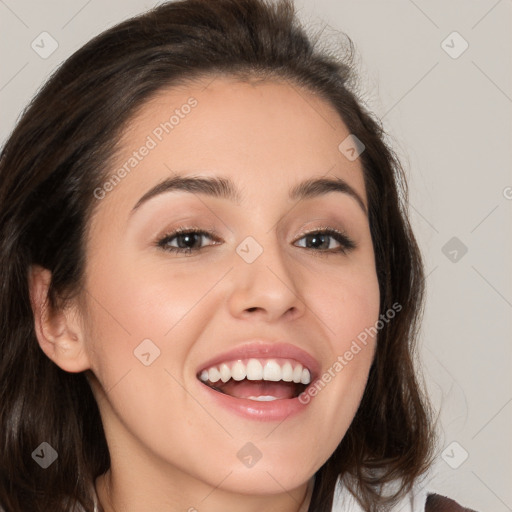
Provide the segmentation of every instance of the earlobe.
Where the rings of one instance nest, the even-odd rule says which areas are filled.
[[[69,306],[62,309],[52,307],[48,298],[48,293],[51,282],[51,271],[35,264],[29,270],[28,280],[31,305],[33,313],[35,333],[39,344],[44,353],[56,364],[65,371],[75,373],[89,369],[90,367],[84,344],[84,333],[79,321],[79,316],[76,306]]]

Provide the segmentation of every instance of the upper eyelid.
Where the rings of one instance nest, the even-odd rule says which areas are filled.
[[[189,226],[182,226],[164,231],[158,238],[174,237],[179,235],[193,232],[210,236],[220,238],[220,234],[213,228],[202,228],[198,226],[191,225]],[[313,233],[330,230],[345,236],[349,237],[345,230],[326,225],[322,225],[314,228],[305,229],[300,231],[298,236],[301,237]]]
[[[164,241],[168,239],[173,239],[183,234],[194,233],[205,235],[214,241],[214,242],[220,240],[221,238],[217,231],[212,228],[202,228],[198,226],[191,225],[189,226],[180,226],[167,232],[166,232],[157,238],[157,244],[159,245]],[[357,244],[354,240],[344,229],[339,229],[331,226],[323,225],[312,229],[301,230],[294,242],[295,242],[308,235],[320,232],[331,231],[347,239],[347,245],[357,248]],[[327,233],[329,237],[334,235]]]

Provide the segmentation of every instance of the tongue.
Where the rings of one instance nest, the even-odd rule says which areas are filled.
[[[265,396],[273,396],[279,399],[290,399],[295,397],[296,393],[296,384],[292,382],[286,382],[280,381],[276,382],[259,380],[257,381],[250,381],[246,379],[239,381],[230,380],[218,387],[226,394],[238,398],[243,398]]]

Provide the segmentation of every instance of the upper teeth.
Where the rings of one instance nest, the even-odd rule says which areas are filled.
[[[230,363],[223,363],[219,365],[211,367],[202,371],[200,377],[202,381],[209,381],[214,383],[220,380],[225,383],[232,378],[234,381],[240,381],[246,378],[249,380],[283,381],[288,382],[301,383],[306,385],[310,383],[311,379],[310,371],[298,363],[293,366],[291,362],[286,360],[280,361],[273,359],[257,360],[259,359],[248,359],[247,362],[240,360]]]

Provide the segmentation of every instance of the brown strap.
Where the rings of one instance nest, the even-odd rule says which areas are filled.
[[[425,508],[425,512],[476,512],[472,509],[464,508],[459,504],[455,501],[447,497],[437,494],[429,494],[426,501]]]

